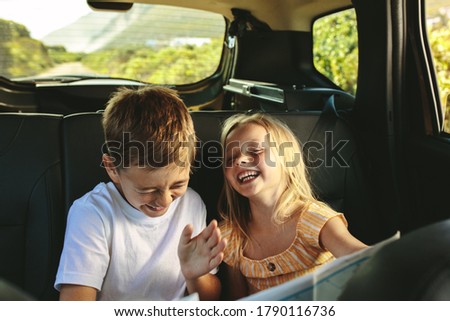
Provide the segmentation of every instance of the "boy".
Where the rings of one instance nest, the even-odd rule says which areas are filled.
[[[192,120],[185,105],[172,89],[148,86],[136,90],[123,88],[110,99],[103,115],[103,123],[107,152],[101,159],[112,182],[99,184],[90,192],[73,203],[69,213],[65,241],[54,288],[60,290],[60,300],[177,300],[185,294],[198,292],[200,299],[218,300],[220,293],[220,283],[217,277],[209,272],[215,269],[222,260],[225,241],[221,237],[216,221],[212,221],[205,229],[206,209],[198,194],[188,187],[190,168],[195,156],[195,135]]]

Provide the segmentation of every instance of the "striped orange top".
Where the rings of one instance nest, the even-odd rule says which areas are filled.
[[[297,225],[297,236],[292,243],[285,251],[273,256],[258,260],[249,259],[243,255],[242,250],[239,256],[239,269],[247,281],[250,293],[257,292],[280,284],[313,271],[323,264],[334,259],[333,255],[328,251],[323,249],[319,244],[319,235],[322,228],[329,219],[336,216],[340,217],[347,227],[347,222],[342,214],[321,206],[314,204],[299,219]],[[224,262],[231,266],[235,265],[233,261],[232,252],[238,248],[237,240],[231,235],[232,230],[230,224],[225,221],[220,226],[223,237],[227,239],[228,243],[224,252]]]

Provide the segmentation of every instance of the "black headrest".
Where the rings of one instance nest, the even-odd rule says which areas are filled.
[[[385,246],[371,258],[364,263],[350,280],[339,299],[344,300],[428,300],[450,300],[450,219],[415,230],[403,236],[399,240]]]

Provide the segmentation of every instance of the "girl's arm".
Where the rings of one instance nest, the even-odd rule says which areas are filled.
[[[338,217],[333,217],[325,224],[321,231],[319,236],[319,240],[321,245],[328,250],[336,257],[343,256],[357,251],[367,247],[367,245],[363,243],[356,238],[352,235],[350,233],[345,225],[342,220]]]
[[[189,294],[197,292],[199,295],[200,300],[220,300],[221,286],[220,281],[216,275],[208,273],[200,277],[190,280],[186,280],[187,289]]]

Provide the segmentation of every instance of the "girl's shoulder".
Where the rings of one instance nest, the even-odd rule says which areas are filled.
[[[315,246],[319,246],[319,236],[321,231],[324,226],[331,218],[335,217],[339,217],[343,222],[347,226],[348,226],[347,222],[343,214],[334,210],[330,207],[322,203],[319,202],[315,203],[311,203],[305,211],[303,212],[298,221],[297,228],[298,233],[303,241],[307,243],[311,244]]]
[[[321,220],[325,220],[325,221],[336,216],[343,216],[343,214],[334,210],[329,206],[326,204],[319,202],[311,202],[307,208],[302,214],[300,217],[300,221],[303,220],[315,220],[319,219]]]

